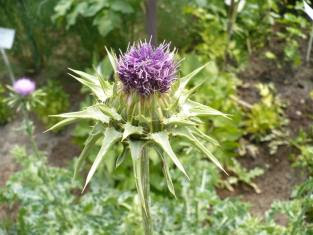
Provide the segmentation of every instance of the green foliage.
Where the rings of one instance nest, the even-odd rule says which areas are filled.
[[[103,37],[106,41],[106,44],[116,48],[124,48],[127,46],[127,42],[134,40],[134,36],[136,32],[134,27],[137,22],[137,18],[136,17],[140,8],[140,1],[136,0],[106,0],[98,1],[90,0],[86,1],[64,0],[60,0],[54,8],[55,12],[53,19],[55,22],[65,24],[67,30],[71,28],[78,34],[81,36],[83,44],[90,49],[99,51],[103,49]]]
[[[67,111],[69,107],[69,96],[64,90],[60,83],[53,80],[49,80],[46,86],[42,87],[42,89],[41,89],[45,94],[45,96],[40,100],[45,104],[43,105],[35,107],[35,111],[38,116],[42,122],[48,126],[49,126],[53,125],[57,123],[57,121],[48,117],[50,115],[58,114],[58,113]]]
[[[297,13],[302,10],[302,4],[298,3],[295,7],[293,6],[289,6],[290,9],[296,11],[295,13],[291,12],[288,12],[283,15],[284,16],[276,21],[281,24],[284,30],[278,31],[277,35],[279,39],[284,41],[285,45],[283,50],[286,62],[291,62],[294,67],[296,67],[300,65],[302,61],[301,58],[300,47],[299,40],[307,38],[305,31],[309,24],[304,16]]]
[[[292,140],[291,139],[291,143],[298,151],[298,153],[295,153],[291,155],[292,158],[294,162],[294,166],[299,167],[306,168],[308,172],[311,176],[313,173],[313,157],[312,159],[313,153],[313,127],[311,126],[308,130],[308,131],[301,130],[298,135],[297,137]]]
[[[253,105],[250,111],[247,115],[247,119],[245,123],[246,134],[252,134],[252,138],[259,140],[271,131],[282,126],[286,121],[283,116],[282,104],[279,98],[275,96],[275,90],[273,85],[268,85],[258,84],[257,87],[259,91],[261,98],[260,102]]]
[[[20,171],[11,176],[5,187],[0,189],[0,205],[11,209],[16,216],[2,218],[0,225],[0,231],[5,234],[56,234],[60,233],[91,234],[141,234],[139,202],[137,198],[133,199],[134,191],[122,189],[112,179],[108,178],[104,181],[99,177],[95,177],[88,188],[88,193],[81,194],[79,187],[80,183],[72,180],[72,170],[47,166],[45,157],[38,158],[27,154],[23,148],[16,148],[12,153],[21,167]],[[294,192],[295,198],[289,202],[274,203],[271,209],[267,212],[265,220],[254,217],[248,212],[249,206],[237,200],[226,199],[222,200],[218,197],[214,189],[218,178],[218,174],[212,164],[192,158],[185,157],[186,169],[190,174],[191,183],[187,181],[177,170],[171,169],[171,174],[177,186],[177,201],[165,195],[161,196],[157,193],[152,193],[153,204],[151,210],[155,233],[160,234],[232,234],[266,234],[270,235],[291,234],[310,234],[312,230],[311,210],[312,206],[312,179],[308,181]],[[289,220],[286,227],[276,224],[275,219],[278,214],[285,214]]]
[[[60,32],[56,32],[54,27],[50,19],[53,13],[53,8],[57,1],[57,0],[42,1],[26,0],[18,0],[13,3],[12,1],[1,1],[0,16],[0,23],[2,27],[10,27],[16,29],[16,39],[13,48],[15,58],[18,58],[24,68],[31,69],[35,68],[39,70],[43,63],[47,61],[48,57],[52,54],[54,50],[61,40]]]
[[[6,101],[6,94],[5,89],[0,83],[0,125],[3,125],[7,123],[10,119],[12,115],[12,114],[11,110]]]

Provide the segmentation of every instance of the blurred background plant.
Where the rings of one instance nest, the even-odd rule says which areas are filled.
[[[69,96],[64,90],[62,86],[59,81],[53,80],[48,80],[47,84],[41,88],[42,92],[46,95],[45,96],[41,98],[41,102],[45,105],[37,105],[34,109],[35,112],[41,121],[45,124],[47,128],[55,124],[56,124],[56,120],[49,117],[49,115],[54,115],[62,112],[66,112],[69,108]]]
[[[12,116],[12,112],[6,101],[6,91],[5,87],[0,84],[0,125],[4,125],[5,124],[9,121]]]

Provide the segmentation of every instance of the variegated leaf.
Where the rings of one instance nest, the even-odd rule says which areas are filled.
[[[117,131],[113,128],[112,127],[108,127],[105,132],[105,133],[100,150],[99,151],[94,162],[93,163],[91,168],[87,176],[84,188],[83,187],[83,192],[90,181],[99,165],[103,158],[111,147],[119,140],[121,139],[122,135],[123,134]]]
[[[148,218],[150,216],[149,213],[148,202],[148,198],[145,198],[144,191],[144,185],[142,173],[142,158],[144,149],[144,142],[140,141],[134,141],[128,140],[129,145],[133,164],[134,175],[135,177],[136,186],[140,200],[142,206],[145,212],[145,214]]]
[[[100,121],[103,123],[109,123],[110,118],[106,115],[96,106],[90,106],[84,110],[76,112],[66,113],[55,115],[50,115],[53,117],[67,118],[84,119],[91,119]]]
[[[122,140],[124,140],[129,136],[133,134],[142,134],[143,132],[143,127],[139,126],[134,126],[127,122],[124,126],[124,130]]]
[[[172,160],[174,163],[183,174],[189,179],[189,177],[186,172],[183,166],[172,149],[171,145],[170,144],[168,134],[165,132],[156,132],[158,133],[154,133],[150,134],[150,139],[160,146],[164,151]]]

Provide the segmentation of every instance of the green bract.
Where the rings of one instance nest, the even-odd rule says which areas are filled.
[[[118,142],[122,143],[124,147],[123,155],[116,156],[116,166],[119,166],[129,154],[133,162],[134,173],[138,194],[144,211],[147,217],[149,217],[148,200],[145,192],[148,181],[147,174],[149,166],[148,148],[154,149],[158,154],[163,164],[163,171],[170,192],[175,195],[174,187],[171,178],[169,170],[169,161],[172,161],[181,172],[188,178],[188,175],[179,159],[176,155],[171,146],[171,139],[177,137],[184,139],[213,161],[215,165],[225,172],[219,162],[213,155],[206,146],[207,142],[217,145],[217,141],[203,133],[198,127],[203,121],[199,118],[214,116],[228,116],[214,109],[191,100],[190,96],[196,89],[187,90],[186,87],[190,80],[206,67],[205,64],[188,75],[177,80],[168,92],[162,94],[156,93],[147,97],[143,97],[135,92],[129,93],[124,92],[120,81],[116,72],[116,56],[112,53],[107,52],[115,74],[115,80],[112,84],[100,74],[92,75],[79,71],[70,69],[74,73],[70,75],[89,88],[97,99],[97,103],[81,111],[54,115],[56,117],[64,119],[49,129],[49,131],[82,119],[93,119],[96,123],[92,129],[81,154],[76,164],[75,175],[76,176],[88,154],[98,140],[102,140],[101,147],[95,159],[87,176],[84,189],[90,181],[99,165],[108,152],[109,149]]]

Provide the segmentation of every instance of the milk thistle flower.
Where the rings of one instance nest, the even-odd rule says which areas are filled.
[[[35,91],[36,87],[35,82],[34,82],[28,78],[24,77],[14,82],[13,87],[14,91],[18,94],[22,96],[26,96],[29,95]]]
[[[186,89],[187,84],[207,65],[202,66],[183,78],[177,78],[178,63],[174,60],[174,52],[170,52],[169,45],[164,43],[157,47],[153,47],[150,43],[140,42],[130,47],[125,54],[121,54],[118,58],[114,53],[107,51],[108,56],[114,71],[114,82],[111,82],[100,74],[91,75],[81,71],[71,70],[75,79],[90,89],[97,99],[95,104],[81,111],[55,115],[63,120],[51,127],[49,131],[82,119],[91,119],[95,121],[94,127],[90,130],[90,134],[78,159],[75,168],[74,177],[76,177],[91,150],[97,141],[101,139],[101,147],[88,173],[83,190],[87,186],[101,162],[106,156],[109,150],[119,143],[123,146],[123,154],[115,156],[116,162],[116,167],[120,166],[127,157],[132,158],[134,176],[138,195],[140,200],[145,234],[151,234],[152,230],[149,206],[149,154],[153,151],[159,156],[162,163],[162,168],[169,191],[176,197],[174,188],[169,169],[169,160],[188,178],[188,175],[179,159],[171,147],[171,139],[176,138],[183,138],[217,165],[220,169],[224,171],[221,165],[205,145],[209,143],[216,145],[217,141],[204,133],[198,128],[203,122],[201,117],[227,116],[217,110],[191,100],[190,95],[195,92],[196,87],[190,90]]]
[[[123,84],[124,90],[128,92],[136,91],[143,96],[148,96],[157,92],[164,93],[168,91],[171,85],[176,78],[177,70],[177,64],[174,59],[174,52],[170,52],[170,44],[163,43],[157,47],[152,46],[149,42],[141,42],[130,47],[126,53],[119,57],[117,67],[117,71],[120,79]]]

